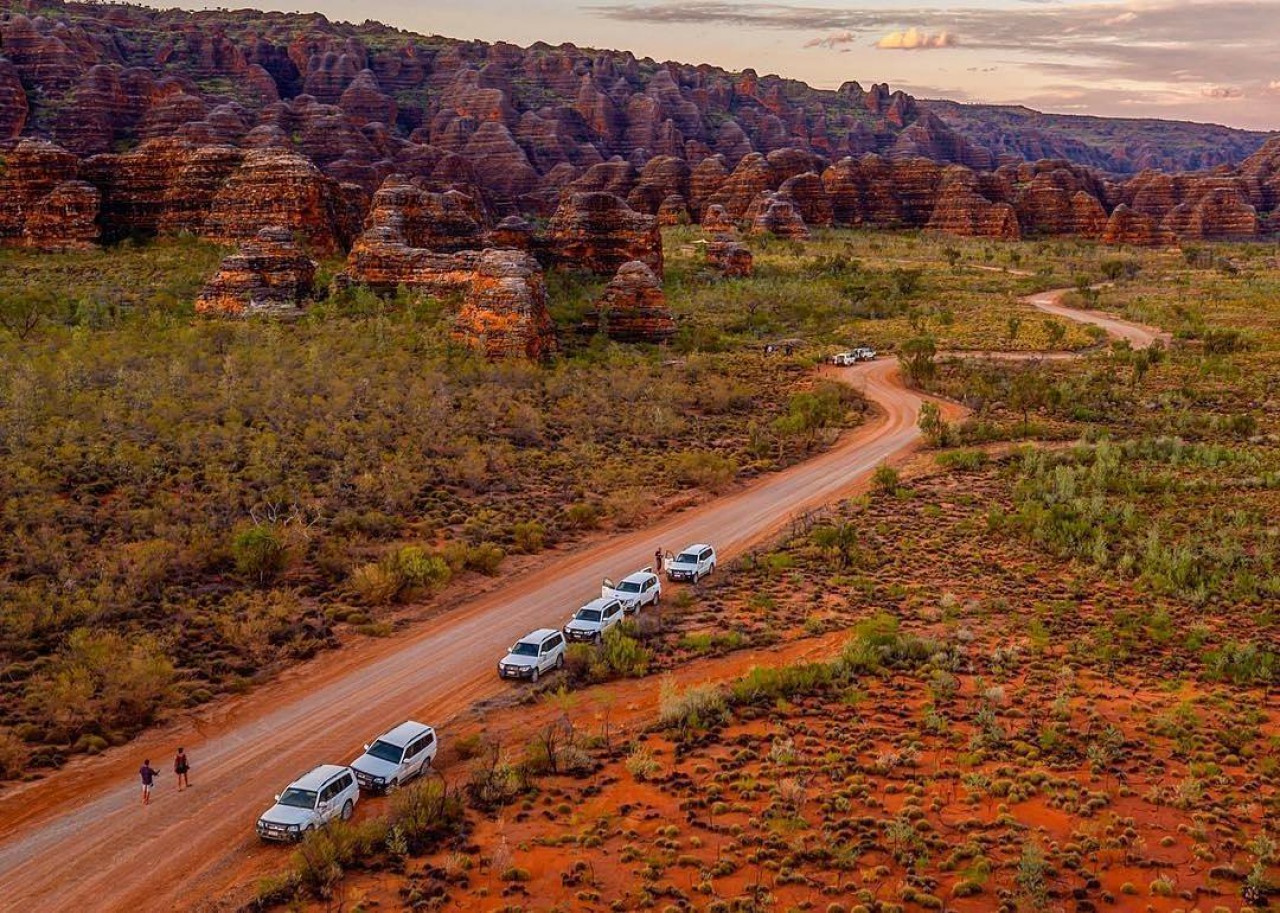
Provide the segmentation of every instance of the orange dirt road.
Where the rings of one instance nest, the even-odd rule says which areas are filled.
[[[514,687],[496,679],[495,664],[509,644],[533,628],[561,624],[580,603],[596,594],[603,576],[620,575],[647,563],[656,546],[674,549],[701,539],[716,544],[723,562],[776,533],[796,514],[855,493],[879,463],[906,457],[918,444],[917,416],[922,397],[902,386],[896,363],[888,359],[834,371],[877,405],[879,413],[823,454],[702,506],[669,516],[651,527],[549,556],[544,563],[391,639],[360,643],[300,666],[251,694],[220,703],[193,719],[150,731],[129,745],[75,761],[47,778],[6,789],[0,796],[0,911],[93,911],[212,910],[247,873],[283,867],[287,851],[260,844],[252,829],[257,816],[292,778],[320,762],[348,762],[371,735],[410,716],[443,726],[481,700]],[[1095,323],[1140,345],[1149,344],[1159,333],[1102,315],[1068,309],[1059,316]],[[185,745],[192,760],[192,789],[179,795],[168,768],[177,745]],[[162,770],[150,807],[140,807],[136,770],[145,757]],[[1062,291],[1027,299],[1055,314]],[[947,403],[944,411],[953,418],[960,409]]]

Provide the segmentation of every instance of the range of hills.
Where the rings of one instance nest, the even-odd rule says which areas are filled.
[[[528,48],[421,36],[377,24],[336,24],[317,14],[158,10],[136,6],[0,0],[0,244],[70,249],[135,236],[188,232],[226,243],[252,240],[263,227],[288,230],[316,252],[357,251],[380,285],[398,281],[386,263],[417,264],[415,249],[443,252],[523,247],[547,263],[563,242],[519,223],[522,218],[577,228],[586,252],[613,233],[645,238],[656,222],[703,221],[796,235],[813,225],[914,227],[966,235],[1072,234],[1124,244],[1250,238],[1273,232],[1280,199],[1280,140],[1221,127],[1039,115],[1029,111],[922,102],[884,85],[821,90],[777,77],[636,58],[628,53],[536,44]],[[1120,174],[1152,163],[1217,167],[1187,174]]]
[[[1114,118],[1080,115],[1047,114],[1022,106],[966,104],[942,100],[922,100],[919,104],[973,144],[1001,159],[1063,159],[1117,175],[1134,174],[1147,169],[1170,172],[1195,171],[1238,163],[1258,150],[1273,134],[1214,125],[1148,118]]]

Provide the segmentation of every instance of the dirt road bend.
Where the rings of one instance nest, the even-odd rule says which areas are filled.
[[[284,865],[286,853],[257,843],[252,824],[274,794],[291,779],[320,762],[347,762],[370,735],[411,716],[441,726],[479,701],[513,686],[497,681],[494,664],[510,643],[533,628],[562,623],[577,605],[597,592],[601,578],[643,566],[657,546],[674,549],[701,539],[716,543],[723,562],[778,532],[795,514],[854,493],[880,462],[904,457],[918,444],[917,416],[922,397],[904,387],[894,360],[886,359],[835,371],[877,405],[877,414],[824,454],[702,506],[670,516],[652,526],[549,557],[543,564],[392,639],[359,644],[291,671],[276,682],[215,708],[212,715],[149,732],[129,745],[74,763],[42,780],[6,788],[0,795],[0,911],[130,911],[212,909],[245,871]],[[145,757],[164,769],[180,743],[193,759],[192,790],[178,794],[166,770],[149,807],[140,807],[135,772]],[[1068,310],[1059,316],[1096,323],[1138,345],[1149,344],[1159,333],[1106,316]],[[1057,314],[1063,290],[1027,299],[1043,310]]]

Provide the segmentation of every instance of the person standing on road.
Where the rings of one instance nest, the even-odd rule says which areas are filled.
[[[655,573],[661,573],[663,569],[663,555],[662,550],[660,547],[655,551],[654,558],[654,563]]]
[[[188,778],[189,764],[184,748],[180,747],[177,752],[174,762],[174,770],[177,780],[179,791],[190,787]]]
[[[149,759],[146,759],[139,770],[139,773],[142,785],[142,803],[145,807],[149,802],[155,777],[158,776],[159,771],[151,767]]]

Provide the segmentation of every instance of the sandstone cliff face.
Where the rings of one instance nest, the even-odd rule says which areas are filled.
[[[675,321],[667,305],[661,282],[645,262],[631,261],[623,264],[597,300],[594,309],[585,320],[582,329],[588,333],[603,332],[612,339],[624,342],[639,342],[660,343],[669,339],[676,331]]]
[[[635,212],[619,197],[606,193],[573,193],[565,198],[548,225],[541,249],[550,262],[611,276],[625,263],[635,260],[643,262],[660,278],[663,273],[662,241],[656,218]]]
[[[217,272],[204,287],[195,303],[197,313],[222,316],[257,316],[290,317],[299,315],[314,292],[314,282],[317,264],[304,254],[288,229],[270,227],[260,230],[254,238],[242,244],[237,252],[223,259]]]

